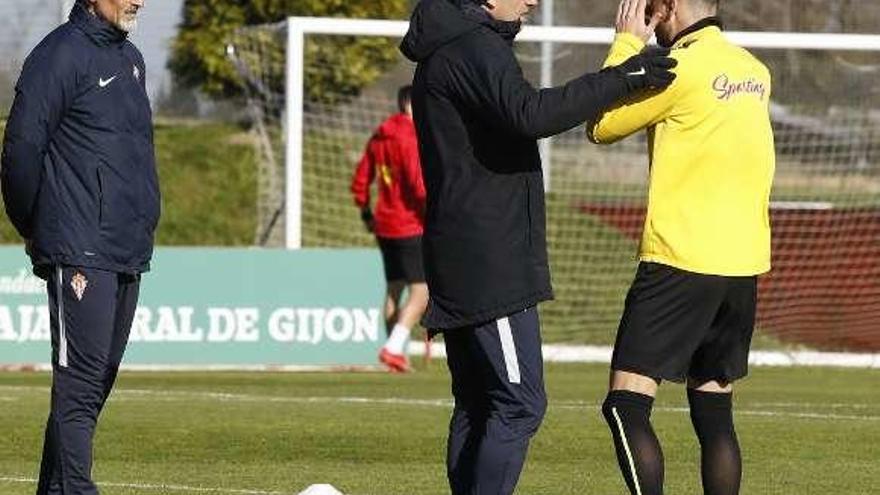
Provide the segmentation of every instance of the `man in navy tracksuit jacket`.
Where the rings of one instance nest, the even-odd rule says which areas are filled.
[[[38,494],[90,495],[99,493],[91,478],[92,441],[97,419],[112,387],[127,343],[138,296],[140,274],[148,270],[153,248],[153,235],[160,213],[160,200],[153,148],[152,117],[144,82],[145,72],[143,57],[126,37],[144,0],[77,0],[68,22],[50,33],[28,56],[19,79],[4,139],[0,180],[7,214],[25,242],[36,273],[47,281],[52,337],[53,375],[51,409],[46,428]]]

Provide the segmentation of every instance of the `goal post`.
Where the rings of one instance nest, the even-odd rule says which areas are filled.
[[[359,36],[370,36],[403,37],[409,24],[401,21],[302,17],[289,17],[287,25],[287,57],[286,148],[286,202],[285,245],[287,249],[298,249],[302,247],[302,179],[304,112],[304,73],[306,36],[311,34]]]
[[[778,163],[771,216],[774,230],[774,272],[763,278],[759,306],[759,344],[776,345],[781,341],[834,350],[880,350],[880,199],[880,92],[873,81],[880,72],[880,35],[748,32],[725,32],[727,37],[767,61],[775,78],[771,113],[777,140]],[[247,27],[233,37],[230,52],[244,80],[261,145],[261,216],[257,244],[289,248],[372,246],[372,240],[360,224],[348,190],[354,167],[372,130],[394,110],[392,90],[410,78],[414,65],[402,58],[358,94],[347,94],[328,103],[310,101],[309,77],[339,69],[316,56],[308,41],[346,35],[350,39],[386,39],[396,44],[409,27],[405,21],[294,17],[276,25]],[[548,342],[610,344],[635,267],[638,236],[643,224],[647,177],[646,139],[637,135],[607,148],[588,144],[581,128],[563,134],[543,145],[554,151],[543,167],[552,178],[547,196],[548,242],[557,300],[541,307]],[[552,79],[558,83],[598,68],[615,33],[609,28],[546,26],[526,26],[517,38],[517,53],[527,76],[537,87],[542,79],[546,55],[555,56]],[[541,49],[552,42],[554,51]]]

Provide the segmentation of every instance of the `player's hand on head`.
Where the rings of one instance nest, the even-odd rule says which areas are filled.
[[[647,13],[647,0],[621,0],[618,9],[616,21],[616,32],[632,34],[647,43],[654,34],[656,27],[663,18],[663,12],[660,10],[653,11],[649,19]]]
[[[631,91],[646,89],[662,89],[668,86],[675,80],[676,76],[671,70],[677,65],[677,61],[669,56],[670,52],[668,48],[647,48],[637,55],[633,56],[615,68],[626,78],[627,85]]]

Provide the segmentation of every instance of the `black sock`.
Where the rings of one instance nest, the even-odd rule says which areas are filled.
[[[620,469],[632,495],[659,495],[663,494],[664,462],[661,446],[650,423],[650,415],[654,399],[650,396],[628,391],[619,390],[609,392],[603,405],[602,412],[611,429]]]
[[[704,392],[688,389],[691,419],[701,446],[701,472],[705,495],[738,495],[742,474],[742,463],[740,450],[734,427],[732,413],[732,394]]]

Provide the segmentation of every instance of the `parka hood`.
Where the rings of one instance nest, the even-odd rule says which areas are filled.
[[[507,41],[512,42],[521,27],[521,22],[504,22],[495,20],[485,12],[479,4],[470,0],[422,0],[416,7],[411,18],[409,30],[400,45],[401,52],[411,61],[418,62],[427,58],[441,47],[466,34],[485,26],[497,32]]]

